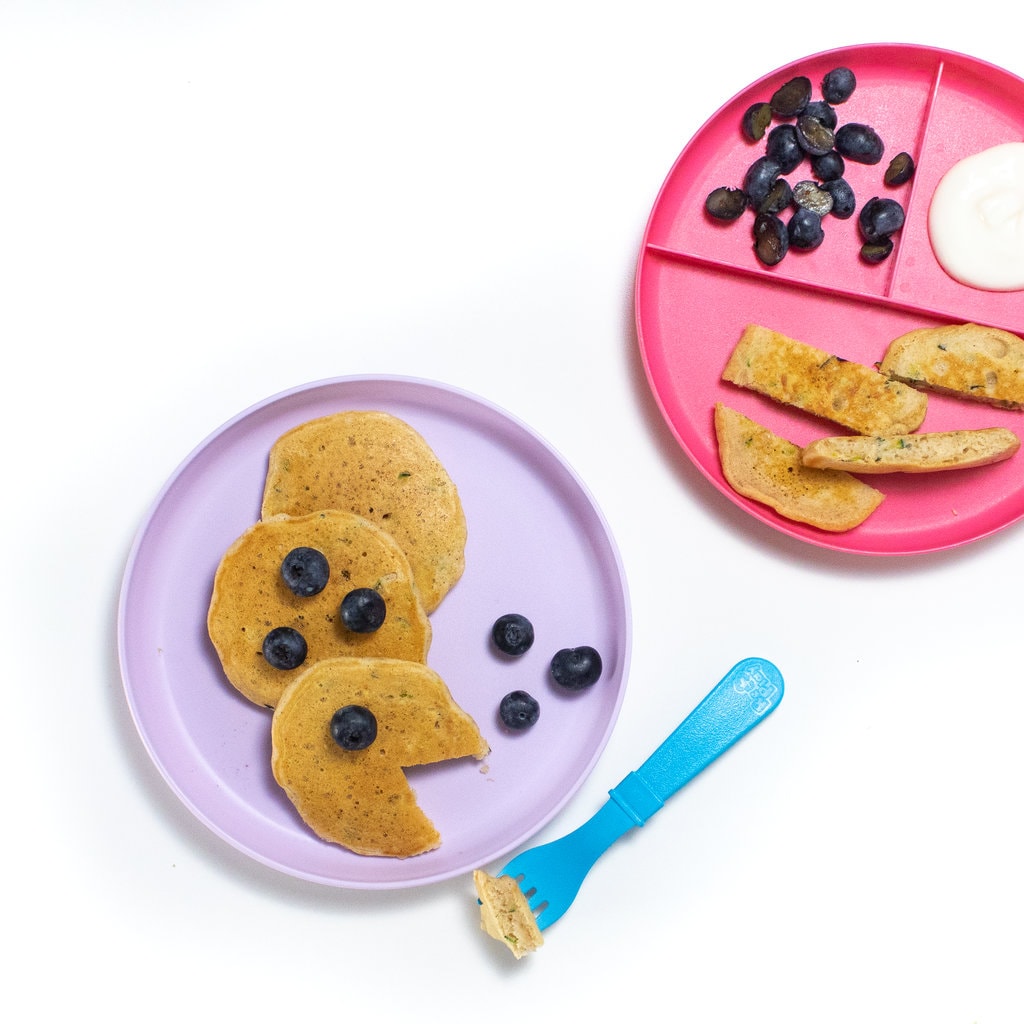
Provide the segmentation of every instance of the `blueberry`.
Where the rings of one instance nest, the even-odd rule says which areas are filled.
[[[318,550],[308,547],[297,547],[286,555],[281,566],[281,575],[286,585],[296,596],[309,597],[320,593],[325,587],[329,579],[329,567],[326,557]]]
[[[806,105],[803,114],[815,118],[831,130],[835,131],[838,121],[837,114],[832,105],[824,100],[813,100]]]
[[[822,156],[832,150],[834,145],[834,136],[833,131],[815,117],[804,114],[798,120],[796,124],[796,132],[801,148],[812,157]]]
[[[584,689],[594,684],[602,673],[602,661],[599,653],[589,645],[573,648],[566,648],[559,651],[553,656],[550,666],[552,677],[556,684],[566,689],[577,691]]]
[[[833,200],[831,214],[838,219],[845,220],[852,216],[856,208],[856,200],[854,192],[845,178],[841,177],[836,179],[822,182],[821,186],[822,190],[829,193]]]
[[[368,633],[375,632],[383,625],[386,615],[386,605],[382,596],[373,588],[358,588],[351,591],[343,598],[340,608],[341,619],[346,628],[357,633]]]
[[[499,705],[499,715],[502,722],[507,728],[518,731],[524,730],[534,725],[539,717],[539,702],[525,691],[517,690],[504,695]]]
[[[777,178],[774,182],[756,211],[760,214],[779,214],[793,203],[793,189],[785,178]]]
[[[808,208],[800,206],[796,210],[788,223],[787,230],[791,247],[803,250],[811,250],[817,248],[825,238],[821,222],[821,215]]]
[[[303,663],[307,655],[307,644],[301,633],[290,627],[276,627],[265,636],[262,646],[263,656],[272,667],[284,670],[293,670]]]
[[[705,204],[706,213],[717,220],[729,222],[736,219],[745,211],[747,204],[747,198],[742,189],[721,186],[715,189],[706,197]]]
[[[787,174],[796,169],[805,157],[805,151],[800,143],[796,127],[792,124],[780,124],[773,128],[768,134],[765,147],[765,158],[777,165],[779,174]]]
[[[831,70],[824,77],[821,83],[822,96],[828,103],[833,104],[845,102],[852,94],[856,87],[856,78],[852,70],[842,66]]]
[[[752,104],[744,113],[741,123],[743,134],[750,142],[760,141],[772,120],[772,113],[770,104],[762,101]]]
[[[865,243],[862,247],[860,253],[863,260],[870,264],[877,264],[882,262],[890,255],[894,248],[894,244],[891,238],[886,237],[876,242],[870,243]]]
[[[797,116],[802,113],[807,104],[811,99],[812,86],[810,80],[805,76],[797,76],[780,86],[771,97],[770,104],[773,114],[779,118],[789,118]]]
[[[842,177],[845,172],[845,162],[840,154],[833,149],[828,152],[813,158],[811,162],[812,171],[817,180],[822,183],[835,180]]]
[[[330,721],[330,730],[333,740],[344,750],[363,750],[370,746],[377,737],[377,721],[372,712],[365,707],[358,705],[348,705],[336,710]]]
[[[835,133],[835,148],[844,157],[859,163],[871,165],[879,163],[884,153],[884,145],[879,135],[870,126],[850,121],[838,128]]]
[[[766,156],[762,156],[752,163],[744,176],[743,189],[752,208],[758,209],[764,201],[780,173],[780,167],[775,161]]]
[[[904,212],[902,207],[895,199],[874,197],[862,206],[858,219],[859,228],[864,241],[868,243],[876,243],[886,239],[903,226],[904,220]]]
[[[534,629],[531,622],[521,614],[509,613],[498,618],[492,626],[492,638],[495,645],[503,653],[514,656],[520,656],[530,649],[534,641]]]
[[[883,180],[887,186],[894,187],[904,184],[913,176],[915,168],[913,158],[906,152],[901,152],[892,158],[884,174]]]
[[[832,210],[833,200],[831,194],[823,189],[816,181],[810,180],[798,182],[793,189],[794,203],[798,206],[811,210],[821,216],[827,215]]]
[[[788,236],[785,224],[774,214],[759,214],[755,219],[753,228],[754,246],[755,253],[760,262],[767,266],[774,266],[781,262],[786,255],[789,247]]]

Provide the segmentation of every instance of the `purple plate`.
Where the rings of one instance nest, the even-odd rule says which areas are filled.
[[[404,888],[440,881],[498,859],[529,838],[558,813],[587,777],[607,742],[623,699],[631,642],[628,592],[617,548],[599,509],[571,467],[529,427],[482,399],[441,384],[400,377],[349,377],[317,382],[281,393],[248,409],[216,431],[191,454],[166,483],[136,536],[122,585],[118,625],[121,668],[129,707],[145,746],[169,785],[196,817],[241,852],[288,874],[328,885],[367,889]],[[249,703],[227,683],[206,632],[206,615],[214,573],[227,547],[258,518],[268,451],[279,434],[303,421],[340,410],[361,408],[390,411],[417,429],[437,453],[459,488],[469,526],[465,575],[432,615],[433,639],[428,662],[447,682],[456,700],[474,717],[493,748],[486,760],[462,759],[407,771],[421,806],[439,829],[443,844],[433,852],[402,860],[361,856],[320,840],[304,825],[270,772],[270,712]],[[557,649],[584,644],[598,648],[605,664],[602,678],[591,690],[576,694],[557,693],[547,677],[548,662]],[[530,652],[515,660],[498,655],[490,646],[490,627],[505,612],[524,613],[535,625],[536,640]],[[541,703],[541,718],[532,729],[516,735],[503,730],[496,715],[500,698],[513,689],[529,690]]]

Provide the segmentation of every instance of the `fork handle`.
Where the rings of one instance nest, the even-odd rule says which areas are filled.
[[[609,795],[636,825],[641,825],[662,807],[665,801],[741,738],[773,710],[781,700],[785,689],[782,675],[774,664],[762,658],[748,658],[735,665],[673,732],[636,771],[630,773]]]

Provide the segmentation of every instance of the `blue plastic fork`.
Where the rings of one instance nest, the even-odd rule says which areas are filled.
[[[734,744],[778,706],[785,689],[780,671],[769,661],[752,657],[736,664],[638,770],[630,773],[609,793],[609,799],[591,819],[564,837],[528,850],[513,858],[499,873],[516,879],[542,930],[556,922],[572,904],[586,876],[599,857],[620,837],[643,824],[664,805],[665,801]]]

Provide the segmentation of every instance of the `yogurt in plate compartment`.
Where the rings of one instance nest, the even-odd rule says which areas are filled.
[[[1024,289],[1024,142],[1008,142],[991,147],[960,160],[940,180],[931,200],[928,224],[930,240],[937,260],[949,275],[963,284],[983,290],[1004,291]]]

